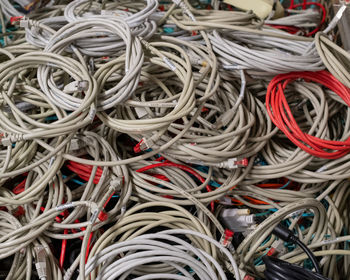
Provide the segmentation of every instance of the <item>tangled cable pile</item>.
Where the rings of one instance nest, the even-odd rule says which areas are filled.
[[[337,26],[350,8],[345,2],[335,14],[327,1],[287,1],[272,5],[267,17],[261,18],[256,7],[233,6],[231,2],[175,0],[171,1],[53,0],[1,0],[0,5],[1,38],[0,61],[0,279],[102,279],[177,279],[181,280],[324,279],[350,279],[350,220],[348,199],[350,195],[350,56],[342,45]]]

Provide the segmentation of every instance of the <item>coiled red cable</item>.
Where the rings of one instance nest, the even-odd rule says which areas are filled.
[[[311,36],[318,32],[323,24],[325,23],[327,12],[326,13],[326,8],[321,4],[317,2],[311,2],[303,1],[303,3],[298,4],[294,4],[294,1],[291,1],[291,3],[289,9],[296,9],[300,7],[301,7],[305,10],[307,7],[308,6],[316,6],[320,8],[322,15],[320,23],[315,29],[306,34],[306,36]]]
[[[307,81],[312,81],[321,84],[334,92],[343,99],[346,104],[350,107],[350,89],[345,86],[327,71],[320,71],[316,72],[295,72],[278,75],[272,79],[267,89],[266,100],[266,106],[268,114],[275,125],[296,145],[313,156],[330,159],[336,159],[342,157],[350,152],[350,137],[344,141],[324,140],[301,131],[293,116],[285,96],[284,91],[288,84],[297,79],[301,78]]]

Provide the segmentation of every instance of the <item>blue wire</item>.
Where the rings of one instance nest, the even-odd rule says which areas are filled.
[[[291,183],[290,179],[286,184],[281,187],[279,188],[281,189],[285,189],[283,188],[289,187],[287,186]]]

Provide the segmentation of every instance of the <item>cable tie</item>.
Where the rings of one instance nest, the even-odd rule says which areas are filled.
[[[300,217],[304,212],[304,210],[299,210],[295,211],[286,216],[286,218],[293,218]]]
[[[50,168],[54,162],[55,160],[55,156],[54,156],[52,157],[51,157],[48,168]]]
[[[189,18],[194,22],[196,22],[196,20],[193,14],[192,15],[192,11],[191,13],[186,7],[186,10],[185,11]]]
[[[328,166],[327,168],[327,165],[324,165],[322,166],[318,169],[315,171],[318,173],[320,173],[327,170]]]
[[[93,224],[95,223],[97,218],[100,211],[97,209],[92,213],[92,216],[90,217],[89,224]]]
[[[73,208],[75,207],[73,203],[74,202],[69,202],[71,203],[67,203],[57,206],[56,206],[55,210],[61,212],[67,209]]]
[[[46,66],[55,68],[59,68],[56,64],[49,62],[48,63],[47,61]]]
[[[93,122],[96,115],[96,109],[93,107],[91,107],[89,112],[88,117],[90,118],[91,122]]]
[[[330,244],[338,241],[340,239],[338,237],[334,239],[324,240],[321,242],[324,244]]]
[[[238,65],[234,65],[233,64],[229,65],[222,65],[222,68],[226,70],[245,70],[249,69],[249,68],[242,66]]]
[[[176,68],[176,67],[171,60],[170,61],[167,57],[163,57],[163,61],[167,64],[171,71],[175,72]]]
[[[95,63],[93,58],[91,57],[89,60],[89,70],[92,75],[93,75],[93,74],[95,70]]]

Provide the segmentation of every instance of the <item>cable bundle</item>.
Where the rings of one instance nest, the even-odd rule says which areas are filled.
[[[347,87],[350,88],[349,72],[350,62],[350,58],[349,53],[335,44],[320,32],[315,35],[315,43],[318,52],[323,62],[327,68],[332,74],[334,76]]]
[[[215,51],[220,57],[224,68],[229,69],[247,69],[250,75],[268,76],[295,71],[315,71],[322,70],[324,67],[320,61],[318,56],[314,49],[310,49],[312,42],[301,41],[301,38],[278,38],[278,35],[284,33],[279,31],[271,29],[264,29],[260,32],[264,35],[264,31],[276,34],[276,38],[268,36],[247,33],[240,31],[220,33],[220,31],[215,30],[210,38]]]
[[[350,163],[349,147],[350,109],[348,73],[348,55],[339,44],[337,22],[349,9],[344,6],[334,15],[326,1],[290,1],[275,17],[277,7],[272,5],[267,18],[260,18],[251,11],[245,12],[225,2],[211,1],[91,1],[86,0],[24,1],[1,1],[0,101],[0,278],[9,279],[234,279],[241,280],[294,278],[346,280],[350,277],[349,231]]]
[[[294,280],[305,279],[318,279],[322,280],[323,279],[328,279],[319,274],[318,274],[302,269],[299,267],[277,259],[269,258],[264,256],[263,259],[266,264],[267,268],[265,272],[266,279],[269,280],[287,279],[289,280],[296,279]]]
[[[271,81],[267,90],[266,99],[266,105],[268,113],[272,120],[279,129],[284,132],[289,139],[296,145],[309,153],[318,157],[334,159],[341,157],[349,153],[350,149],[350,138],[347,137],[347,133],[345,130],[342,137],[345,141],[333,141],[320,139],[319,136],[324,135],[325,130],[319,130],[315,136],[305,133],[298,127],[289,107],[286,99],[283,93],[289,83],[298,78],[302,78],[320,83],[329,88],[339,96],[350,107],[350,101],[349,96],[350,90],[343,85],[327,72],[324,71],[311,73],[312,72],[291,73],[277,76]],[[314,125],[310,130],[311,134],[315,129]],[[336,150],[333,152],[329,152],[325,149]],[[325,106],[321,102],[321,106]]]
[[[119,16],[125,20],[130,27],[134,27],[144,23],[156,10],[159,2],[152,0],[146,0],[146,7],[141,7],[145,4],[141,3],[136,3],[136,7],[132,1],[124,1],[120,3],[108,3],[104,5],[100,5],[99,3],[92,3],[88,0],[75,0],[70,3],[66,6],[64,14],[66,19],[70,22],[76,21],[82,18],[86,17],[90,19],[99,14],[95,12],[100,10],[101,14],[108,12],[111,16]],[[128,6],[134,11],[128,12]],[[78,14],[75,13],[77,9]],[[86,13],[86,16],[83,14]]]
[[[85,126],[93,120],[95,111],[96,111],[94,102],[97,92],[96,83],[83,66],[77,61],[71,58],[42,52],[32,52],[13,59],[3,64],[0,70],[0,80],[2,80],[2,106],[8,106],[16,118],[11,118],[3,111],[0,115],[2,121],[1,128],[2,132],[8,133],[8,142],[13,142],[41,137],[45,138],[65,135]],[[60,68],[75,79],[63,91],[58,88],[54,80],[53,75],[52,68]],[[21,80],[17,76],[19,72],[29,70],[33,61],[37,64],[36,80],[34,84],[19,86]],[[24,113],[28,110],[32,110],[39,107],[46,108],[39,114],[35,114],[31,117]],[[54,124],[45,124],[44,121],[46,117],[52,117],[57,118]],[[84,90],[84,95],[76,96],[71,96],[70,94]],[[63,109],[75,111],[68,115]],[[21,104],[23,112],[17,107],[16,103]],[[26,92],[31,94],[30,98],[26,98]],[[4,141],[2,138],[2,144],[8,145]],[[56,75],[57,81],[57,74],[63,73],[58,71]],[[58,96],[66,98],[61,100]]]
[[[179,47],[175,45],[163,42],[155,42],[150,44],[143,42],[154,55],[150,59],[151,64],[159,66],[156,68],[149,65],[145,66],[150,69],[152,74],[152,68],[158,71],[160,66],[163,71],[159,73],[155,73],[155,80],[159,78],[167,78],[172,77],[177,80],[181,86],[180,91],[172,93],[167,91],[168,97],[165,97],[163,102],[167,103],[171,103],[171,106],[164,105],[165,108],[170,107],[170,110],[163,110],[159,112],[157,117],[153,116],[152,118],[144,119],[136,119],[128,117],[129,111],[126,106],[124,110],[118,110],[108,114],[102,111],[99,115],[100,119],[109,126],[116,130],[132,134],[140,134],[156,130],[162,130],[178,119],[187,115],[193,110],[195,100],[193,92],[193,82],[192,71],[190,67],[190,63],[184,51]],[[157,47],[161,47],[170,48],[177,52],[181,53],[185,58],[185,59],[178,58],[169,52],[158,50]],[[164,89],[163,85],[160,81],[160,85]]]
[[[220,265],[201,248],[197,248],[177,237],[172,235],[179,234],[184,234],[201,238],[217,246],[225,255],[236,269],[236,279],[239,279],[238,269],[230,252],[216,241],[207,236],[193,231],[177,229],[165,231],[154,234],[142,235],[131,240],[115,244],[103,250],[96,256],[87,263],[87,273],[89,273],[94,266],[100,264],[108,259],[107,263],[104,264],[98,276],[103,279],[109,277],[126,277],[132,275],[146,275],[135,278],[144,279],[157,279],[161,278],[174,279],[185,279],[188,277],[192,278],[197,276],[203,279],[228,279]],[[125,258],[114,261],[115,256],[122,253],[126,253]],[[191,273],[187,272],[185,267],[191,267]],[[160,264],[153,265],[154,262],[160,262]],[[216,267],[213,270],[212,266]]]

